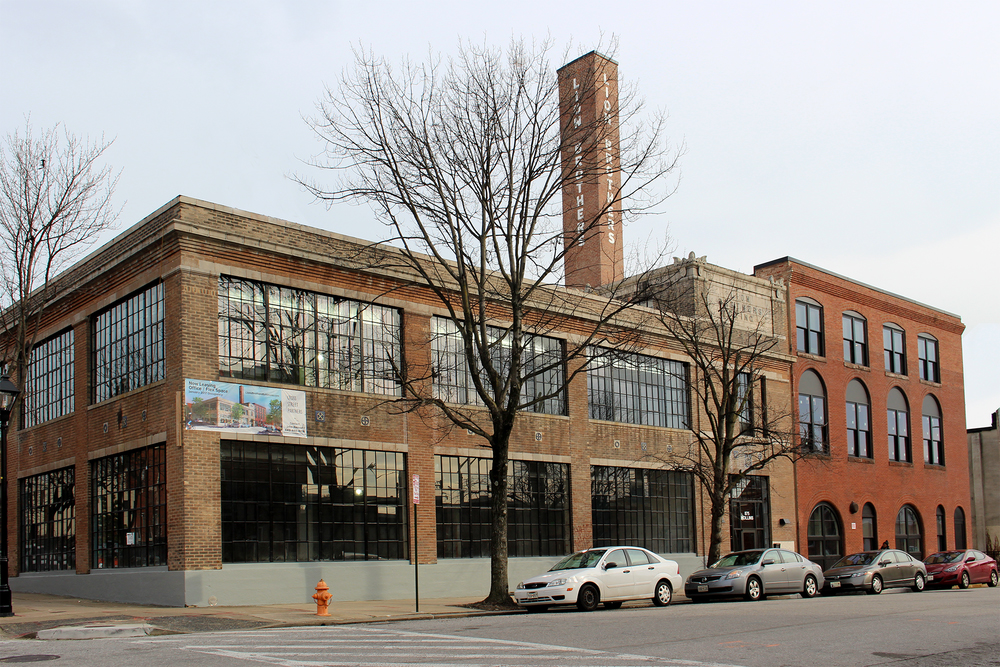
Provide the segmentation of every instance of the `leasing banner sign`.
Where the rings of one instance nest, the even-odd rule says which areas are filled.
[[[191,379],[185,379],[185,430],[206,430],[234,433],[265,434],[298,437],[307,437],[305,395],[304,391],[288,390],[280,388]]]

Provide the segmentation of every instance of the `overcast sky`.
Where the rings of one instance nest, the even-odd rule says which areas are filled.
[[[523,2],[362,2],[282,1],[0,0],[0,129],[4,135],[23,126],[26,113],[38,129],[60,121],[77,134],[115,138],[108,162],[123,169],[117,195],[124,207],[120,226],[129,227],[179,194],[373,240],[384,236],[368,209],[346,206],[327,211],[287,178],[320,148],[302,119],[352,59],[351,46],[361,44],[395,61],[405,54],[422,61],[428,52],[454,53],[459,37],[504,46],[512,36],[555,40],[557,60],[570,44],[573,58],[614,34],[621,77],[636,83],[649,106],[669,111],[669,136],[686,146],[679,189],[656,216],[625,230],[626,245],[668,228],[678,254],[693,251],[716,264],[747,272],[759,263],[787,255],[961,316],[966,326],[964,341],[967,424],[986,427],[1000,403],[1000,269],[1000,2],[691,2]]]

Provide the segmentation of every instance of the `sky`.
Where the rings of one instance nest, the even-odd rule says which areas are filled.
[[[676,2],[524,2],[351,2],[308,0],[175,1],[113,0],[0,0],[0,133],[23,129],[27,115],[37,130],[61,123],[77,135],[114,139],[107,161],[122,172],[115,199],[122,208],[119,230],[131,226],[179,194],[367,239],[383,239],[384,231],[365,206],[317,204],[290,176],[316,176],[305,163],[322,148],[303,119],[312,114],[327,86],[334,87],[359,46],[392,60],[454,54],[460,39],[504,47],[512,38],[554,41],[553,68],[617,37],[620,77],[636,84],[649,109],[667,111],[669,139],[685,146],[677,192],[652,215],[624,229],[626,246],[668,233],[678,256],[692,251],[714,264],[750,273],[754,265],[787,255],[960,316],[967,327],[963,336],[967,426],[989,426],[991,413],[1000,407],[1000,270],[1000,2],[852,2]]]

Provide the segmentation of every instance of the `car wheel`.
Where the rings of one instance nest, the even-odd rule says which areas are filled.
[[[996,587],[1000,581],[1000,577],[996,569],[991,572],[990,578],[988,584],[989,587]]]
[[[656,586],[652,600],[654,605],[660,607],[669,605],[672,599],[672,589],[668,581],[660,580]]]
[[[543,612],[547,611],[548,607],[544,605],[532,605],[525,607],[526,611],[530,613]]]
[[[761,582],[758,578],[752,577],[748,579],[746,586],[745,599],[749,601],[760,601],[763,597],[763,590]]]
[[[882,578],[878,575],[874,575],[871,586],[867,592],[873,595],[877,595],[881,593],[883,589],[883,583]]]
[[[604,602],[603,605],[606,609],[618,609],[622,607],[622,601],[612,601],[610,602]]]
[[[600,602],[600,597],[598,589],[593,584],[587,584],[580,589],[577,600],[577,607],[582,611],[592,611],[596,609]]]
[[[926,582],[925,576],[921,573],[918,572],[915,576],[914,583],[912,589],[916,592],[920,592],[924,590]]]
[[[960,578],[959,584],[959,588],[963,589],[967,589],[970,585],[970,578],[968,572],[963,572]]]
[[[816,578],[812,575],[807,575],[805,579],[802,594],[802,598],[811,598],[816,596],[818,592],[818,586]]]

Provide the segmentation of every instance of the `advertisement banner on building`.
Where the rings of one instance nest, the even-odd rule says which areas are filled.
[[[306,425],[305,392],[299,391],[205,380],[185,379],[185,428],[191,430],[207,430],[231,433],[266,434],[296,437],[307,437]]]

